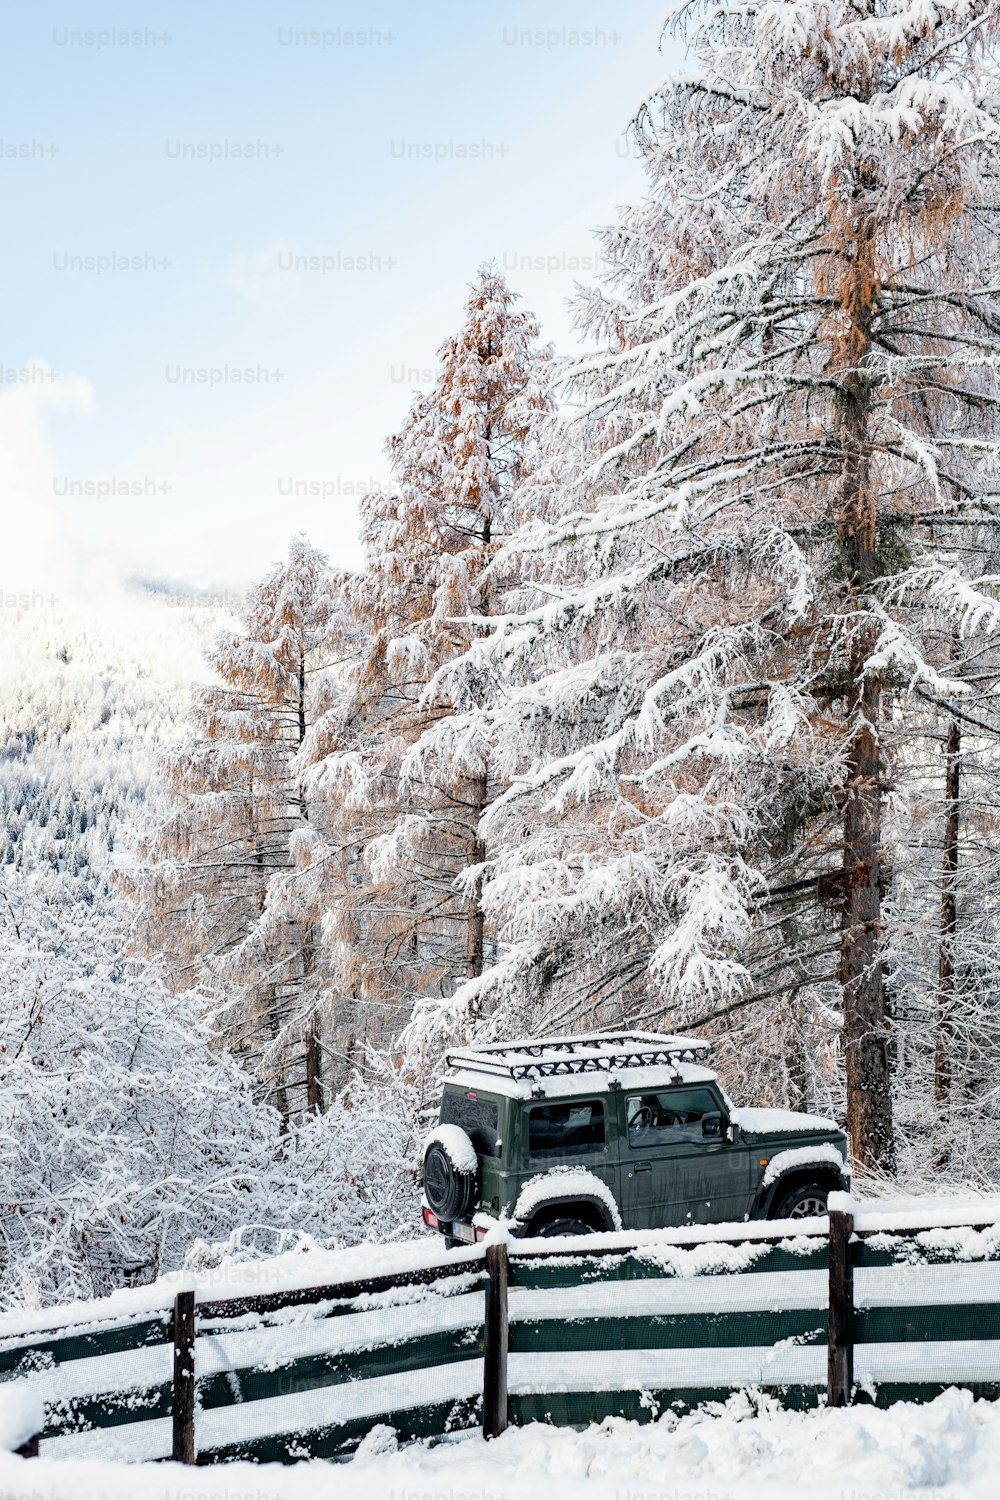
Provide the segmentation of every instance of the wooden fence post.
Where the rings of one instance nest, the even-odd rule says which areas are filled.
[[[508,1413],[507,1383],[509,1254],[506,1242],[487,1245],[485,1253],[486,1266],[489,1278],[487,1293],[484,1368],[483,1429],[485,1439],[496,1437],[506,1429]]]
[[[21,1445],[14,1449],[15,1455],[25,1458],[37,1458],[39,1454],[40,1435],[36,1434]]]
[[[172,1324],[173,1346],[172,1403],[172,1457],[175,1462],[192,1465],[196,1462],[195,1443],[195,1297],[193,1290],[177,1293],[175,1298]]]
[[[829,1214],[828,1366],[827,1404],[833,1408],[851,1404],[853,1387],[854,1341],[854,1313],[852,1268],[850,1242],[854,1227],[853,1214],[839,1209],[830,1209]]]

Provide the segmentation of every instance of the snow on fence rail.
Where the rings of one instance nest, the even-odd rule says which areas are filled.
[[[43,1397],[47,1411],[41,1446],[46,1456],[95,1456],[211,1463],[237,1458],[288,1461],[307,1456],[346,1457],[375,1423],[389,1422],[403,1438],[437,1435],[481,1422],[488,1437],[513,1422],[587,1423],[613,1414],[642,1419],[756,1386],[792,1405],[929,1398],[955,1383],[984,1396],[1000,1397],[1000,1209],[939,1214],[864,1212],[837,1194],[828,1219],[597,1235],[566,1241],[496,1241],[378,1277],[220,1298],[180,1290],[169,1307],[148,1300],[131,1314],[102,1318],[96,1303],[58,1327],[51,1312],[35,1332],[22,1319],[0,1318],[0,1379]]]

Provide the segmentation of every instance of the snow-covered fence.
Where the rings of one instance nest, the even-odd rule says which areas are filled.
[[[350,1282],[336,1269],[326,1285],[301,1285],[306,1257],[298,1257],[292,1283],[261,1294],[212,1296],[212,1288],[146,1288],[130,1316],[114,1315],[109,1304],[49,1312],[35,1330],[26,1319],[0,1318],[0,1406],[7,1380],[45,1399],[42,1453],[211,1462],[347,1455],[375,1425],[386,1423],[404,1438],[436,1435],[482,1422],[488,1435],[534,1419],[577,1425],[615,1414],[639,1419],[725,1397],[742,1386],[763,1389],[800,1408],[822,1401],[924,1399],[955,1383],[987,1396],[1000,1396],[1000,1211],[870,1212],[840,1197],[827,1219],[587,1236],[573,1241],[501,1241],[444,1254],[429,1247],[397,1247],[394,1273]]]
[[[877,1399],[880,1405],[897,1399],[924,1400],[953,1385],[970,1388],[979,1396],[1000,1398],[1000,1215],[992,1205],[957,1204],[953,1209],[864,1210],[838,1193],[831,1198],[831,1220],[841,1211],[850,1219],[848,1329],[852,1357],[848,1377],[855,1399]]]
[[[309,1454],[334,1455],[351,1450],[375,1423],[388,1422],[409,1438],[476,1423],[483,1385],[484,1249],[479,1247],[446,1255],[442,1246],[433,1264],[418,1250],[407,1270],[370,1278],[216,1298],[197,1297],[188,1289],[165,1297],[163,1283],[132,1299],[142,1307],[134,1313],[113,1310],[117,1299],[88,1304],[43,1315],[44,1328],[34,1332],[25,1317],[0,1318],[0,1407],[8,1381],[26,1386],[44,1399],[46,1414],[41,1451],[50,1457],[101,1456],[132,1460],[175,1459],[208,1463],[244,1457],[283,1461]]]
[[[508,1407],[495,1426],[541,1419],[571,1425],[617,1414],[639,1419],[653,1412],[725,1399],[736,1387],[751,1387],[774,1393],[791,1407],[862,1400],[930,1399],[951,1384],[965,1386],[983,1396],[1000,1397],[1000,1213],[961,1205],[952,1210],[864,1211],[841,1194],[832,1196],[829,1220],[709,1227],[661,1234],[596,1236],[575,1242],[571,1251],[539,1242],[512,1242],[508,1278]]]
[[[677,1409],[726,1398],[736,1388],[753,1387],[775,1391],[792,1407],[814,1403],[826,1383],[828,1287],[828,1233],[826,1219],[792,1224],[727,1225],[640,1235],[614,1234],[575,1241],[571,1251],[540,1242],[514,1242],[510,1247],[508,1420],[518,1425],[538,1419],[573,1425],[616,1415],[643,1421],[669,1407]]]

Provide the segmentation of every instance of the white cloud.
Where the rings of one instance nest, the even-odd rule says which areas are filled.
[[[95,403],[92,382],[77,374],[60,375],[44,360],[32,359],[17,370],[5,370],[0,392],[0,512],[3,518],[0,540],[0,587],[5,592],[68,587],[77,578],[79,565],[65,539],[65,532],[53,490],[53,470],[48,422],[51,415],[91,412]]]

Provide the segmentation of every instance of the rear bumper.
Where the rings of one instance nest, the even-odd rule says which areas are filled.
[[[464,1218],[456,1220],[446,1220],[439,1217],[428,1205],[424,1204],[422,1208],[422,1217],[425,1226],[461,1243],[473,1245],[485,1239],[491,1226],[487,1224],[477,1223],[471,1218]]]

